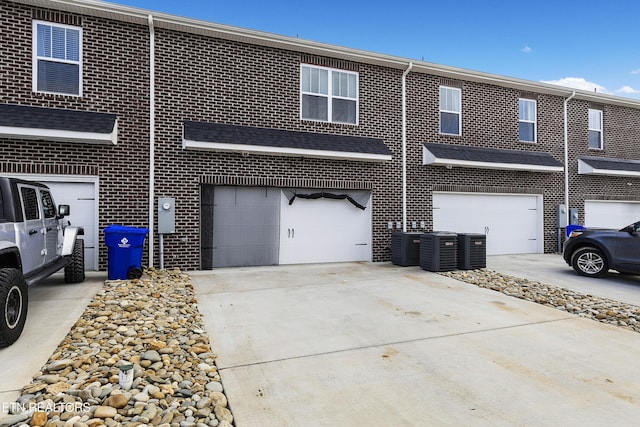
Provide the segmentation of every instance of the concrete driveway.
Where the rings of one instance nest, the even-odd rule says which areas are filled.
[[[102,288],[107,275],[99,272],[87,272],[85,281],[77,284],[66,284],[62,273],[58,273],[29,289],[29,306],[26,324],[20,339],[10,347],[0,348],[0,418],[7,413],[9,402],[14,402],[20,395],[21,389],[31,382],[32,378],[44,365],[83,312],[98,290]]]
[[[636,360],[640,347],[639,334],[470,285],[413,267],[399,267],[388,264],[353,263],[222,269],[191,274],[206,325],[218,355],[217,363],[237,427],[258,426],[484,425],[489,426],[636,425],[640,408],[640,367]],[[498,265],[489,259],[489,267]]]
[[[491,256],[487,258],[487,268],[501,273],[532,280],[551,285],[559,286],[583,293],[609,298],[618,301],[640,306],[640,276],[620,274],[612,270],[601,278],[588,278],[577,274],[563,259],[561,255],[555,254],[521,254],[519,255],[509,255]]]

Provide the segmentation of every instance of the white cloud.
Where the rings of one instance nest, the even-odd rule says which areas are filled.
[[[632,88],[633,87],[627,86],[626,85],[622,87],[620,89],[616,90],[617,93],[628,94],[626,95],[635,94],[640,94],[640,90]]]
[[[631,71],[630,74],[636,75],[640,74],[640,69],[638,69]]]
[[[533,51],[532,50],[529,46],[525,46],[520,50],[525,53],[529,53]]]
[[[595,83],[587,81],[583,78],[577,77],[566,77],[558,80],[542,81],[542,83],[546,83],[556,85],[589,91],[600,93],[610,93],[605,87]]]

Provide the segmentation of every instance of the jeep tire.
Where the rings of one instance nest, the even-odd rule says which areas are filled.
[[[593,247],[583,247],[573,252],[571,259],[571,264],[574,270],[580,275],[588,277],[600,277],[607,273],[608,269],[608,263],[605,257],[601,251]]]
[[[64,279],[66,283],[78,283],[84,281],[85,277],[84,252],[84,239],[76,238],[71,258],[71,262],[64,267]]]
[[[26,321],[28,305],[28,294],[26,282],[21,271],[14,268],[0,268],[0,347],[5,347],[14,343],[20,336],[22,332]]]

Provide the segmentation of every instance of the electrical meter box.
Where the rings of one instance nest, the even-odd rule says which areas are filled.
[[[563,204],[561,204],[557,206],[557,227],[560,228],[566,228],[568,224],[568,218],[567,207]]]
[[[175,198],[158,198],[158,234],[170,234],[175,233]]]

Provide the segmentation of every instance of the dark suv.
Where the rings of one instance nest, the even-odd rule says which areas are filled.
[[[616,270],[622,273],[640,274],[640,221],[618,230],[602,229],[582,229],[574,230],[564,244],[563,256],[566,262],[579,274],[590,277],[599,277],[603,275],[610,269]]]

